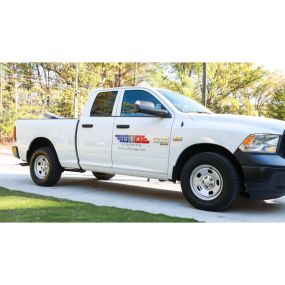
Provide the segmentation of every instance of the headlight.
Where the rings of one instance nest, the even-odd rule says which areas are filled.
[[[244,140],[244,141],[239,147],[241,151],[248,152],[269,153],[275,153],[277,152],[277,148],[280,136],[279,135],[267,134],[252,134]]]

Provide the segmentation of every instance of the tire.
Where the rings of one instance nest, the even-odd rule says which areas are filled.
[[[60,178],[62,173],[62,169],[58,160],[55,152],[52,147],[43,147],[36,150],[32,155],[30,163],[30,172],[32,179],[34,183],[40,186],[53,186],[58,182]]]
[[[92,172],[93,175],[99,180],[108,180],[114,177],[116,175],[114,174],[101,173],[97,172]]]
[[[203,152],[205,153],[196,154],[187,161],[182,170],[181,175],[181,186],[183,194],[187,201],[193,206],[198,209],[210,211],[223,211],[232,205],[241,190],[241,179],[235,165],[227,158],[223,155],[211,152]]]

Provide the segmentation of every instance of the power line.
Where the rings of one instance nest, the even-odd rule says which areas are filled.
[[[48,83],[50,84],[42,83],[41,83],[39,79],[35,79],[35,78],[28,79],[4,75],[2,77],[2,82],[3,84],[3,80],[9,80],[8,78],[14,79],[13,80],[13,81],[16,79],[18,83],[25,84],[30,84],[32,81],[32,84],[45,85],[43,86],[53,88],[57,86],[60,87],[69,88],[73,88],[74,84],[70,84],[61,82],[57,82],[54,80]],[[89,85],[85,85],[77,83],[77,89],[79,88],[83,88],[87,89],[96,88],[95,86]]]

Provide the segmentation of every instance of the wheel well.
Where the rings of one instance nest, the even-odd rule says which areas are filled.
[[[34,139],[30,145],[30,146],[27,152],[27,162],[30,163],[31,158],[35,150],[36,150],[42,147],[52,147],[56,155],[57,159],[58,159],[56,151],[52,143],[49,139],[43,137],[39,137],[39,138]]]
[[[189,147],[184,150],[179,157],[175,166],[174,165],[172,178],[173,182],[177,180],[180,181],[180,176],[182,169],[184,165],[190,157],[199,153],[206,152],[212,152],[217,153],[223,155],[232,161],[240,175],[240,176],[243,182],[244,181],[244,177],[242,169],[240,164],[236,158],[230,151],[223,147],[214,144],[210,144],[204,143],[206,144],[197,144]]]

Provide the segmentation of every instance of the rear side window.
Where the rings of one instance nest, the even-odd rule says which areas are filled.
[[[151,102],[153,103],[153,107],[157,109],[162,109],[166,110],[166,108],[162,105],[158,99],[148,92],[143,90],[126,90],[124,93],[122,104],[121,112],[121,116],[133,116],[137,117],[148,116],[148,117],[152,115],[150,115],[139,113],[136,111],[137,109],[135,105],[136,101],[146,101]]]
[[[112,114],[113,109],[115,100],[117,95],[118,91],[105,91],[107,92],[102,92],[98,93],[94,101],[91,111],[90,116],[93,117],[110,117]]]

